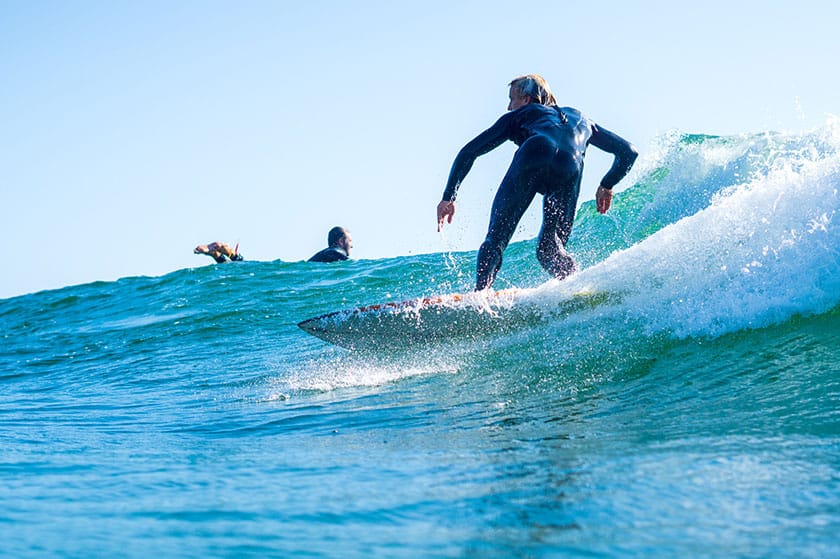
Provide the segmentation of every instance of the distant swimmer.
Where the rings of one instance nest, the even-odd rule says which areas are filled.
[[[477,157],[487,153],[509,140],[519,146],[494,198],[487,235],[478,252],[476,282],[476,291],[491,287],[501,266],[503,253],[511,239],[521,218],[537,193],[543,194],[543,220],[537,247],[537,257],[543,268],[557,278],[562,279],[576,271],[576,263],[564,249],[572,230],[581,181],[585,151],[590,144],[615,156],[612,166],[602,179],[596,194],[597,211],[604,214],[611,205],[612,189],[629,171],[639,154],[632,144],[590,120],[573,107],[558,107],[546,81],[536,73],[518,77],[510,82],[508,113],[462,148],[453,163],[443,197],[437,208],[438,231],[454,218],[456,193]]]
[[[311,257],[307,262],[332,262],[345,260],[349,259],[350,251],[353,247],[352,240],[349,231],[342,227],[336,226],[331,229],[328,234],[328,247],[320,251]]]
[[[227,243],[212,242],[206,245],[199,245],[194,250],[194,254],[204,254],[210,256],[218,263],[223,263],[229,261],[243,261],[244,259],[242,255],[238,252],[239,245],[238,242],[232,250]]]

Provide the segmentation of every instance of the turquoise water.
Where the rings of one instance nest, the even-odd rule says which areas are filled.
[[[726,137],[670,135],[640,162],[635,185],[617,196],[611,216],[597,216],[590,202],[582,206],[570,246],[585,269],[565,282],[547,282],[533,255],[533,240],[510,246],[497,287],[534,286],[547,313],[572,292],[585,289],[616,294],[608,302],[501,335],[443,342],[418,351],[358,353],[331,346],[298,330],[297,321],[338,309],[471,288],[475,253],[439,254],[333,264],[251,262],[180,270],[159,278],[140,277],[75,286],[0,301],[0,531],[3,557],[829,557],[840,545],[840,124],[832,120],[821,129],[799,134],[764,134]]]

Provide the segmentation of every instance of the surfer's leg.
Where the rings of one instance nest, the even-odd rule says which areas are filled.
[[[476,290],[481,290],[491,287],[502,264],[503,252],[510,241],[520,220],[535,196],[539,171],[535,171],[535,158],[528,158],[529,151],[524,149],[528,141],[517,152],[511,165],[500,186],[493,203],[487,235],[478,252]]]
[[[545,194],[543,202],[543,222],[537,246],[537,257],[542,267],[556,278],[563,279],[577,270],[574,260],[565,250],[565,246],[571,234],[579,191],[581,172],[579,163],[573,156],[566,154],[558,158],[558,165],[555,169],[558,173],[555,178],[568,186],[550,191]]]

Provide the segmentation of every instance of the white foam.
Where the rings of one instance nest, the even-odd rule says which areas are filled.
[[[820,130],[795,136],[781,135],[771,138],[762,153],[767,163],[763,173],[756,173],[745,183],[728,187],[714,197],[710,206],[663,229],[629,249],[615,253],[602,262],[550,288],[562,297],[583,289],[623,294],[620,312],[647,325],[650,334],[666,331],[678,336],[710,336],[784,321],[795,314],[820,314],[840,304],[840,121],[832,119]],[[681,204],[679,192],[671,193],[673,204]]]
[[[295,371],[289,371],[275,378],[270,389],[272,395],[282,394],[284,400],[291,393],[304,391],[327,392],[342,388],[382,386],[403,379],[431,374],[452,373],[458,371],[453,366],[439,363],[407,364],[403,361],[378,363],[370,356],[366,359],[357,359],[352,356],[329,357],[311,362],[306,366]]]

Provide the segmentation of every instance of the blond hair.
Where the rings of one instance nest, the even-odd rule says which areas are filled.
[[[508,85],[516,90],[521,95],[525,95],[529,97],[535,102],[540,104],[549,106],[556,105],[556,101],[546,80],[541,76],[537,74],[528,74],[513,79]]]

